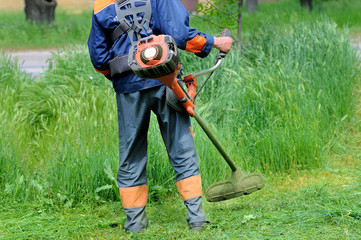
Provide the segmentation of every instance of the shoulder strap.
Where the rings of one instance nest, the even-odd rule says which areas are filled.
[[[147,35],[153,34],[149,26],[151,16],[152,12],[151,5],[151,0],[116,0],[115,7],[117,17],[120,23],[116,29],[112,33],[111,37],[113,42],[121,36],[122,34],[127,33],[130,40],[132,44],[133,44],[141,38],[141,32]]]

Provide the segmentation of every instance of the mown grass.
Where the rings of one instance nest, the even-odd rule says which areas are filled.
[[[304,22],[284,31],[272,26],[262,27],[250,37],[250,45],[244,48],[242,54],[232,51],[198,99],[197,109],[210,125],[215,134],[235,162],[247,171],[260,171],[267,174],[295,169],[310,169],[322,167],[326,162],[325,156],[338,144],[338,135],[353,114],[353,92],[360,75],[359,60],[347,37],[347,32],[339,32],[334,23],[324,19],[316,23]],[[1,54],[0,80],[2,95],[0,102],[0,118],[2,125],[0,132],[0,185],[3,190],[0,198],[21,201],[44,199],[54,205],[72,206],[80,203],[119,199],[115,180],[117,164],[117,123],[115,97],[110,83],[92,69],[87,52],[81,45],[78,49],[66,50],[64,54],[55,54],[49,69],[37,82],[22,73],[16,63],[12,64],[8,55]],[[153,118],[149,133],[149,152],[148,175],[151,201],[155,201],[162,195],[175,191],[174,178],[156,123]],[[204,187],[225,178],[231,171],[199,127],[194,122],[196,145],[201,167]],[[208,59],[200,60],[188,54],[182,54],[186,73],[198,71],[212,65]]]
[[[361,172],[360,157],[360,151],[349,151],[350,155],[344,154],[333,159],[333,164],[328,166],[328,170],[300,171],[289,174],[277,174],[268,179],[267,187],[261,192],[255,193],[249,196],[218,203],[203,203],[206,214],[211,223],[204,232],[196,233],[189,231],[185,218],[186,213],[182,202],[178,196],[172,195],[162,196],[157,203],[148,203],[147,210],[149,225],[147,232],[139,234],[126,233],[122,228],[126,217],[120,206],[119,202],[106,201],[95,204],[72,207],[60,207],[41,200],[36,202],[24,204],[13,202],[0,202],[0,238],[5,239],[22,239],[26,238],[47,239],[192,239],[322,239],[358,239],[361,235],[361,207],[360,196],[361,192],[360,177]]]

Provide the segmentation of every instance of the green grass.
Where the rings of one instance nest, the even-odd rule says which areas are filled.
[[[250,38],[252,44],[243,47],[243,58],[238,55],[230,55],[222,69],[217,72],[200,100],[200,110],[219,130],[218,135],[224,137],[220,140],[231,149],[232,158],[243,162],[245,168],[254,169],[260,168],[265,170],[274,171],[285,170],[297,167],[313,167],[322,165],[322,156],[334,143],[334,131],[338,131],[352,109],[352,84],[348,85],[344,80],[349,74],[358,72],[357,65],[358,60],[346,38],[346,33],[342,36],[337,36],[335,24],[328,25],[303,23],[294,25],[292,29],[285,33],[272,26],[261,27],[258,32]],[[340,57],[347,52],[351,53],[348,58]],[[194,67],[200,67],[204,61]],[[345,45],[339,44],[345,40]],[[357,81],[357,73],[354,80]]]
[[[51,24],[43,24],[39,25],[26,21],[24,12],[12,12],[0,11],[0,22],[5,23],[0,25],[0,45],[1,49],[13,50],[26,49],[61,48],[73,45],[82,44],[86,43],[90,31],[92,12],[91,10],[75,14],[60,9],[56,9],[55,21]],[[359,0],[314,0],[314,9],[311,13],[300,7],[299,1],[293,0],[281,0],[278,2],[260,3],[258,12],[250,14],[244,9],[242,24],[242,28],[243,40],[247,40],[252,32],[260,26],[260,23],[266,22],[284,29],[297,22],[310,21],[315,21],[321,16],[325,16],[334,21],[341,28],[347,27],[350,31],[350,35],[360,35],[361,31],[361,4]],[[197,17],[192,17],[190,25],[208,33],[217,34],[223,30]],[[229,28],[236,34],[236,26],[232,19],[227,18],[223,13],[219,18],[208,17],[221,26]]]
[[[260,3],[258,11],[254,13],[248,13],[245,5],[242,11],[242,40],[247,41],[251,33],[261,26],[259,25],[265,22],[283,29],[298,22],[311,21],[315,21],[322,16],[329,18],[336,23],[339,28],[343,28],[347,27],[352,35],[359,35],[361,32],[361,2],[357,0],[313,0],[314,8],[312,12],[309,11],[300,7],[300,1],[292,0],[278,0],[280,1],[275,1]],[[233,19],[222,13],[215,11],[216,14],[212,16],[206,16],[201,18],[210,20],[225,28],[230,28],[235,36],[237,27],[236,23]],[[193,17],[191,20],[191,25],[201,29],[203,31],[209,32],[216,34],[222,30],[214,25],[197,17]]]
[[[83,42],[74,48],[67,47],[63,54],[54,53],[49,69],[38,81],[21,71],[17,62],[0,51],[0,239],[60,239],[96,238],[101,239],[173,239],[311,239],[359,239],[361,235],[360,162],[361,117],[359,104],[360,62],[348,39],[349,33],[326,18],[299,22],[301,18],[297,9],[295,20],[287,23],[286,16],[274,18],[279,20],[285,18],[285,26],[278,28],[271,17],[259,16],[257,28],[248,31],[247,40],[239,54],[234,48],[209,82],[197,100],[197,109],[236,164],[248,171],[260,171],[266,175],[266,188],[249,196],[215,204],[205,203],[204,207],[211,224],[202,234],[188,231],[183,204],[176,192],[173,174],[153,115],[149,132],[148,177],[149,190],[148,215],[150,222],[149,230],[141,235],[127,234],[121,229],[126,217],[121,209],[115,179],[118,159],[116,103],[111,84],[91,67],[85,44],[87,34],[77,28],[72,44]],[[229,168],[197,124],[193,122],[197,151],[200,163],[204,188],[230,175]],[[199,59],[189,54],[182,53],[185,74],[197,72],[212,65],[216,51],[207,59]],[[27,41],[9,43],[6,37],[0,37],[12,49],[30,47]],[[39,42],[45,46],[70,46],[53,36],[50,41]],[[261,4],[259,13],[248,16],[255,19],[263,12]],[[54,28],[65,34],[56,22]],[[62,12],[64,19],[73,17]],[[89,19],[84,15],[76,15],[80,18]],[[203,23],[201,29],[210,28]],[[34,48],[42,46],[32,42]],[[37,31],[37,25],[30,31]],[[32,40],[42,38],[41,34]]]
[[[0,27],[0,48],[8,50],[34,49],[55,48],[62,48],[73,45],[86,43],[90,31],[92,14],[91,10],[77,14],[64,11],[65,10],[57,10],[54,23],[48,24],[37,24],[30,21],[25,21],[25,12],[14,12],[0,11],[0,22],[2,23]]]
[[[122,228],[126,218],[125,214],[121,209],[120,202],[109,201],[72,207],[53,204],[45,198],[32,203],[22,204],[11,202],[0,202],[0,239],[22,239],[26,238],[49,239],[195,239],[314,239],[316,235],[318,239],[359,239],[361,235],[361,204],[360,200],[361,188],[360,182],[361,166],[359,160],[360,152],[352,151],[353,155],[344,155],[334,159],[334,163],[325,170],[304,171],[272,176],[268,178],[266,189],[248,196],[218,203],[212,203],[204,202],[204,207],[207,217],[211,223],[204,232],[196,233],[190,232],[185,219],[186,211],[182,202],[177,195],[164,195],[156,202],[150,202],[147,207],[149,226],[147,231],[141,234],[125,233]]]
[[[347,32],[338,32],[335,24],[324,19],[316,23],[305,22],[285,31],[272,26],[265,26],[250,36],[250,45],[244,46],[242,54],[233,50],[201,94],[197,104],[197,110],[210,126],[235,163],[247,171],[260,171],[267,174],[295,169],[309,169],[323,167],[326,163],[326,157],[339,143],[338,135],[353,115],[354,104],[353,99],[354,89],[360,76],[359,61],[347,37]],[[80,45],[77,49],[66,50],[63,55],[54,54],[49,70],[37,82],[22,73],[16,64],[11,64],[7,54],[1,54],[0,81],[2,96],[0,100],[0,120],[2,124],[0,131],[0,186],[3,190],[0,198],[21,201],[31,201],[45,196],[56,204],[73,206],[83,202],[97,202],[103,200],[115,200],[119,197],[115,181],[118,158],[117,135],[117,122],[115,96],[110,83],[92,69],[86,48]],[[156,200],[160,195],[175,191],[174,176],[153,115],[149,135],[149,150],[148,175],[151,199]],[[205,187],[228,176],[230,169],[199,127],[193,122],[198,155]],[[186,73],[199,71],[213,64],[209,59],[200,60],[188,54],[181,54]],[[209,57],[214,59],[216,51]]]

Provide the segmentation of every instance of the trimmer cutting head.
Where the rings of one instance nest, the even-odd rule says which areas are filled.
[[[232,172],[232,176],[226,180],[212,184],[206,191],[205,196],[206,194],[207,201],[211,202],[215,202],[222,201],[238,197],[244,195],[248,195],[254,192],[263,188],[265,184],[262,175],[258,173],[252,173],[248,174],[244,173],[241,169],[237,168],[237,170]]]

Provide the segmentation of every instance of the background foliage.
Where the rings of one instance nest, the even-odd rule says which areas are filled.
[[[71,13],[57,8],[56,12],[55,21],[51,24],[44,24],[38,25],[25,20],[25,12],[14,12],[0,11],[0,22],[5,23],[0,25],[0,45],[1,49],[17,49],[36,48],[40,49],[47,48],[52,48],[69,47],[75,44],[84,44],[87,40],[90,31],[92,12],[91,10],[78,13]],[[315,21],[322,15],[331,19],[337,24],[338,28],[348,28],[351,35],[356,35],[361,33],[360,19],[361,19],[361,5],[359,0],[314,0],[314,8],[312,12],[301,8],[298,0],[280,0],[276,2],[267,2],[259,4],[259,10],[254,13],[247,13],[245,5],[242,10],[242,39],[246,41],[251,33],[258,27],[260,22],[268,23],[283,29],[288,28],[290,24],[306,21]],[[218,35],[226,27],[233,31],[234,36],[237,36],[237,24],[234,19],[221,12],[202,7],[199,11],[213,14],[211,15],[195,16],[191,17],[190,22],[191,26],[208,33]],[[237,15],[237,1],[232,0],[227,2],[234,5],[227,5],[223,4],[224,10],[233,15]],[[216,2],[225,3],[217,0]]]

